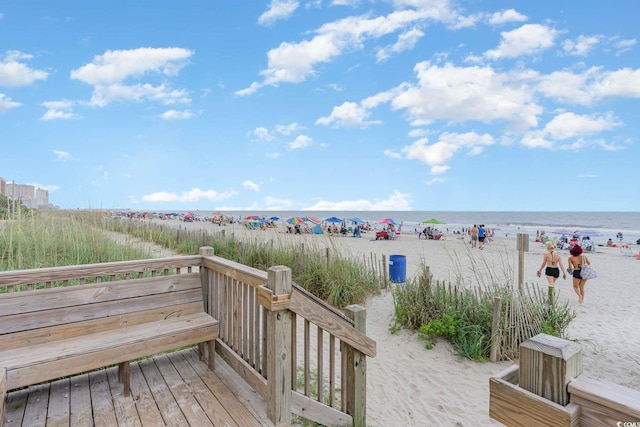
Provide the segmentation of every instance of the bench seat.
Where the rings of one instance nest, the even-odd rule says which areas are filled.
[[[216,340],[218,333],[218,321],[205,313],[197,313],[184,316],[171,318],[71,338],[53,342],[32,345],[26,348],[16,348],[0,352],[0,367],[6,368],[7,388],[13,389],[124,362],[190,345]]]

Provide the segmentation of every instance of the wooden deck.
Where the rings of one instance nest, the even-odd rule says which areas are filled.
[[[260,396],[254,391],[223,361],[217,357],[215,373],[208,370],[206,363],[199,360],[195,347],[177,352],[153,357],[131,364],[131,396],[124,397],[122,384],[118,382],[117,368],[113,367],[52,382],[33,386],[8,393],[6,426],[38,427],[79,426],[113,427],[118,426],[240,426],[273,426],[266,414],[266,405]]]

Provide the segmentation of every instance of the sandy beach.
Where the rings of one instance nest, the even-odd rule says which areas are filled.
[[[500,426],[488,416],[489,392],[489,377],[510,366],[511,362],[481,363],[462,358],[445,342],[439,341],[433,349],[427,350],[414,333],[408,331],[390,332],[389,327],[393,320],[393,301],[389,290],[383,290],[380,295],[372,297],[367,302],[367,334],[377,342],[378,354],[367,361],[367,418],[370,426]],[[584,304],[579,304],[569,276],[565,281],[560,277],[556,287],[562,300],[567,300],[577,315],[567,331],[567,338],[582,343],[584,375],[640,390],[640,329],[636,325],[637,309],[640,305],[640,295],[637,291],[637,279],[640,263],[636,256],[624,256],[619,248],[597,246],[595,252],[587,254],[600,277],[587,282]],[[307,242],[316,247],[327,247],[353,257],[392,255],[406,255],[406,277],[414,276],[422,263],[429,266],[434,278],[448,280],[459,274],[470,282],[474,276],[470,269],[473,259],[488,266],[500,275],[510,269],[514,278],[517,273],[517,258],[516,239],[496,238],[482,250],[474,249],[460,235],[450,234],[440,241],[419,239],[416,234],[404,234],[394,241],[375,241],[372,233],[363,234],[361,238],[315,235],[293,235],[284,233],[283,229],[249,230],[235,223],[223,228],[243,239]],[[537,278],[536,274],[546,250],[543,244],[531,241],[525,256],[525,281],[547,289],[545,277]],[[219,226],[203,222],[187,223],[155,220],[174,228],[220,230]],[[565,267],[568,251],[560,251]],[[632,243],[631,249],[636,255],[640,248]]]

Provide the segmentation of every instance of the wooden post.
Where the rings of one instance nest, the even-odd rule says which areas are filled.
[[[204,311],[212,315],[213,315],[211,310],[209,310],[209,271],[203,267],[203,262],[201,261],[199,268],[202,290],[204,306]],[[199,248],[199,253],[201,257],[214,256],[214,248],[208,246],[204,246]]]
[[[517,236],[518,261],[518,281],[519,289],[521,290],[524,283],[524,252],[528,250],[528,245],[529,241],[528,234],[518,233]]]
[[[327,266],[327,270],[329,270],[330,266],[330,250],[327,246],[327,248],[325,248],[326,260]]]
[[[347,389],[343,391],[343,399],[345,399],[345,404],[346,412],[352,416],[354,427],[366,427],[366,355],[348,345],[345,345],[346,359],[346,372],[342,372],[346,378]],[[350,305],[344,309],[346,315],[354,321],[354,328],[366,335],[366,309],[358,305]]]
[[[501,336],[500,327],[501,305],[501,297],[494,297],[492,326],[491,335],[490,362],[497,362],[500,348]]]
[[[520,344],[520,377],[519,386],[528,391],[563,406],[569,405],[569,395],[567,391],[567,386],[569,382],[579,376],[583,372],[581,346],[577,343],[546,334],[539,334]]]
[[[267,355],[266,359],[267,369],[267,413],[270,420],[277,426],[288,426],[291,422],[291,381],[292,376],[291,367],[291,330],[292,318],[290,310],[279,310],[267,312]],[[292,287],[292,274],[290,268],[283,266],[275,266],[268,269],[267,287],[276,295],[290,294]]]
[[[382,256],[382,263],[383,269],[382,267],[383,281],[383,288],[385,289],[387,288],[388,280],[389,280],[388,273],[388,262],[387,257],[384,253]]]

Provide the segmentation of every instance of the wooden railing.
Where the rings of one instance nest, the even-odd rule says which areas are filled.
[[[365,334],[366,315],[364,308],[357,306],[347,307],[344,313],[331,307],[292,282],[290,269],[282,266],[271,267],[267,272],[214,256],[212,247],[201,248],[200,255],[13,271],[0,272],[0,292],[8,292],[120,280],[137,277],[189,273],[199,268],[202,281],[205,310],[220,322],[220,337],[216,343],[216,351],[267,403],[268,417],[277,425],[290,423],[293,414],[327,425],[366,426],[366,357],[376,356],[376,343]]]
[[[578,343],[543,334],[539,334],[520,345],[520,366],[513,365],[497,375],[490,378],[490,397],[489,416],[509,427],[522,426],[542,426],[557,427],[633,426],[640,425],[640,391],[590,378],[582,373],[582,349]]]
[[[377,344],[366,335],[365,328],[366,319],[364,308],[357,306],[347,307],[345,315],[291,282],[291,270],[285,267],[273,267],[266,272],[214,256],[211,249],[203,248],[203,280],[209,313],[220,321],[220,336],[216,345],[216,352],[245,379],[268,403],[270,418],[276,422],[286,423],[291,413],[327,425],[366,425],[366,357],[375,357]],[[282,393],[284,389],[292,390],[290,394]]]

